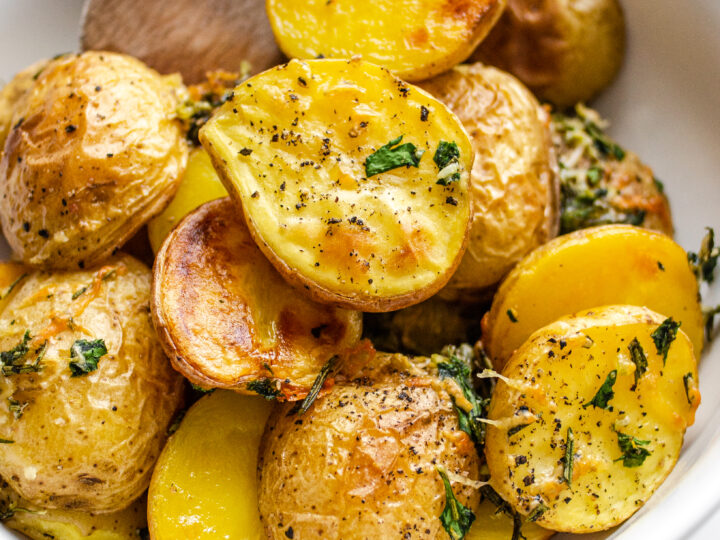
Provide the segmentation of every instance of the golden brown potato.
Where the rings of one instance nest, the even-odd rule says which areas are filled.
[[[703,347],[703,315],[698,299],[698,283],[688,264],[685,250],[665,235],[626,225],[608,225],[578,231],[555,239],[534,251],[514,268],[498,290],[491,309],[483,319],[483,344],[496,369],[501,370],[510,356],[533,332],[565,315],[597,306],[613,304],[626,304],[644,306],[682,322],[682,328],[691,339],[698,359]]]
[[[12,127],[12,119],[15,109],[20,105],[21,101],[29,89],[33,86],[34,82],[49,61],[41,60],[29,66],[14,76],[14,78],[0,89],[0,150],[3,147],[8,134]]]
[[[543,100],[547,100],[562,108],[591,99],[614,79],[622,64],[625,51],[625,26],[624,17],[618,0],[508,0],[506,10],[498,22],[471,58],[489,63],[512,73],[527,85]]]
[[[336,384],[329,393],[317,399],[312,408],[302,416],[290,414],[291,405],[278,406],[268,421],[261,450],[259,500],[261,518],[267,538],[281,540],[291,537],[353,540],[369,538],[403,538],[448,539],[439,518],[447,500],[437,466],[444,466],[451,475],[453,493],[461,503],[474,510],[480,495],[472,486],[478,477],[478,457],[469,435],[460,430],[451,400],[434,377],[414,373],[404,357],[380,354],[372,360],[373,368],[364,370],[355,381]]]
[[[561,233],[564,234],[582,228],[611,223],[627,223],[673,235],[673,224],[669,204],[662,183],[655,178],[651,169],[640,161],[637,155],[622,148],[603,132],[607,124],[596,111],[577,104],[574,115],[554,114],[552,122],[554,143],[558,156],[562,194],[561,223]]]
[[[25,263],[42,268],[74,269],[92,266],[108,256],[134,234],[150,218],[159,212],[173,195],[186,163],[187,149],[176,115],[178,82],[176,78],[162,77],[133,58],[113,53],[87,52],[82,54],[62,56],[46,66],[14,112],[0,165],[0,216],[4,233],[13,250]]]
[[[348,58],[359,55],[369,61],[390,69],[399,77],[408,81],[419,81],[443,72],[466,59],[494,25],[505,7],[506,0],[424,0],[406,0],[401,3],[385,0],[358,3],[352,0],[309,0],[299,3],[294,0],[266,0],[267,12],[278,44],[288,57],[309,59],[322,57],[337,58]]]
[[[700,399],[697,369],[692,343],[673,321],[647,309],[633,306],[608,306],[565,317],[537,331],[513,354],[496,386],[489,409],[485,453],[494,489],[520,513],[544,527],[563,532],[585,533],[604,530],[621,523],[641,507],[672,470],[678,458],[686,428],[692,425]]]
[[[468,248],[459,267],[442,293],[446,298],[461,299],[498,283],[522,257],[557,234],[559,197],[556,173],[557,168],[549,127],[549,116],[526,87],[511,75],[479,63],[457,67],[421,85],[426,90],[446,104],[459,118],[470,136],[476,157],[470,178],[471,204],[471,228]]]
[[[146,496],[142,497],[123,510],[107,514],[92,514],[83,511],[61,510],[47,510],[25,501],[12,491],[7,483],[0,479],[0,513],[3,525],[19,532],[33,540],[46,540],[50,539],[67,540],[141,540],[141,534],[147,527],[146,509],[147,505]]]
[[[154,464],[165,441],[167,427],[182,401],[182,379],[171,369],[153,330],[149,311],[151,271],[134,259],[124,255],[110,259],[105,266],[92,270],[61,273],[34,272],[19,284],[0,316],[0,347],[2,364],[0,418],[0,475],[25,499],[42,507],[103,513],[124,509],[147,488]]]
[[[262,529],[257,503],[257,464],[260,441],[271,406],[266,400],[219,390],[197,402],[184,417],[178,430],[169,440],[155,468],[148,498],[148,519],[152,540],[176,540],[185,538],[195,540],[214,540],[218,538],[228,538],[234,540],[261,540]]]
[[[288,282],[306,290],[317,300],[360,311],[389,311],[420,302],[442,288],[460,261],[465,247],[470,215],[468,181],[473,159],[472,145],[457,118],[441,103],[418,88],[407,85],[382,68],[360,60],[295,60],[254,77],[235,89],[233,98],[224,104],[200,132],[200,138],[229,192],[242,207],[250,230],[261,249]]]
[[[0,314],[19,287],[18,286],[30,273],[31,269],[21,263],[13,262],[0,262]]]
[[[207,203],[185,218],[166,240],[156,258],[153,288],[153,314],[155,325],[163,345],[175,368],[194,383],[206,387],[217,387],[291,400],[303,399],[323,367],[332,357],[357,344],[361,334],[362,318],[360,313],[317,304],[300,295],[285,283],[255,244],[238,210],[228,197]]]

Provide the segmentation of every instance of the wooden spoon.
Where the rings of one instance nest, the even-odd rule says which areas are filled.
[[[259,72],[285,61],[277,46],[266,14],[264,0],[87,0],[83,12],[81,40],[82,50],[105,50],[125,53],[137,57],[161,73],[180,72],[186,84],[203,81],[206,71],[216,69],[239,71],[243,59],[250,63],[252,73]]]

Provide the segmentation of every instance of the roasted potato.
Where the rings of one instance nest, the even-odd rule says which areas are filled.
[[[561,233],[565,234],[581,228],[611,223],[628,223],[673,235],[673,224],[668,200],[661,182],[654,177],[651,169],[640,161],[637,155],[622,148],[603,132],[607,124],[597,112],[578,104],[573,115],[557,113],[552,116],[553,138],[558,156],[562,192],[561,215]]]
[[[641,507],[672,470],[678,458],[686,428],[692,424],[700,399],[696,362],[691,341],[673,320],[644,308],[629,306],[608,306],[565,317],[535,332],[509,360],[495,389],[489,409],[485,452],[493,486],[517,511],[543,527],[565,532],[584,533],[604,530],[621,523]]]
[[[174,197],[165,209],[148,223],[148,234],[153,251],[157,253],[160,249],[164,240],[177,223],[187,214],[205,202],[227,196],[227,192],[223,186],[213,167],[208,155],[203,149],[194,149],[191,153],[180,184]]]
[[[549,101],[560,108],[572,106],[576,103],[590,100],[615,78],[623,62],[625,51],[625,26],[624,17],[618,0],[508,0],[504,14],[471,58],[494,65],[515,75],[543,100]]]
[[[426,90],[442,101],[459,117],[470,136],[476,157],[470,178],[471,204],[471,228],[468,248],[459,267],[443,291],[445,298],[462,299],[497,284],[522,257],[557,234],[559,197],[556,171],[557,167],[549,126],[549,116],[526,87],[512,76],[497,69],[477,63],[457,67],[421,85]]]
[[[466,507],[474,509],[479,501],[479,494],[473,485],[478,477],[478,456],[469,435],[460,429],[451,400],[436,378],[415,373],[404,357],[380,354],[371,361],[372,368],[362,371],[356,379],[337,384],[324,396],[317,399],[311,409],[301,417],[292,413],[290,405],[277,406],[267,423],[262,445],[259,472],[259,507],[266,538],[281,540],[292,537],[352,540],[370,538],[449,538],[439,518],[446,503],[446,494],[437,467],[442,465],[451,474],[453,495]]]
[[[60,273],[34,272],[18,284],[0,316],[0,345],[2,366],[0,380],[0,440],[0,475],[27,501],[46,508],[103,513],[124,509],[147,488],[154,464],[165,441],[167,427],[182,401],[182,379],[171,369],[152,327],[149,308],[151,272],[137,260],[122,254],[109,260],[105,266],[91,270]]]
[[[83,511],[61,510],[47,510],[25,501],[12,491],[7,483],[0,480],[0,514],[4,526],[17,531],[34,540],[56,539],[61,540],[141,540],[143,531],[146,531],[147,525],[146,511],[147,501],[144,495],[126,509],[108,514],[92,514]]]
[[[178,430],[169,440],[155,468],[148,497],[148,518],[151,537],[155,540],[230,538],[234,540],[260,540],[262,531],[257,504],[257,464],[260,441],[271,406],[266,400],[219,390],[197,402],[186,414]]]
[[[26,263],[37,267],[63,269],[87,268],[102,261],[134,234],[151,217],[161,211],[174,193],[186,163],[187,149],[176,115],[178,82],[176,78],[162,77],[133,58],[113,53],[88,52],[78,55],[65,55],[49,63],[42,71],[14,111],[0,166],[0,216],[5,236],[16,255]]]
[[[506,0],[475,0],[471,2],[459,0],[407,0],[400,3],[387,0],[359,3],[348,0],[308,0],[300,4],[293,0],[266,0],[267,11],[273,31],[280,47],[289,58],[348,58],[359,55],[369,61],[390,69],[399,77],[408,81],[420,81],[443,72],[466,59],[494,25],[505,7]]]
[[[220,387],[247,393],[260,393],[269,398],[295,400],[305,398],[326,361],[357,344],[361,334],[362,318],[360,313],[314,303],[288,286],[256,246],[238,210],[228,197],[207,203],[185,218],[166,240],[156,258],[153,287],[153,314],[156,330],[175,368],[192,382],[205,388]]]
[[[35,80],[47,64],[48,60],[41,60],[29,66],[14,76],[14,78],[0,89],[0,150],[4,147],[5,140],[12,127],[12,119],[14,111],[20,104],[27,92],[33,85]]]
[[[452,275],[464,252],[470,216],[468,182],[473,159],[473,148],[459,120],[441,103],[418,88],[407,85],[382,68],[360,60],[295,60],[247,80],[200,131],[200,138],[229,192],[242,207],[248,226],[259,247],[288,282],[306,290],[319,301],[362,311],[389,311],[420,302],[440,289]],[[393,117],[391,129],[386,119]]]
[[[496,369],[500,370],[511,355],[532,333],[562,316],[592,307],[619,303],[644,306],[682,322],[682,328],[691,340],[698,359],[703,347],[703,315],[698,299],[698,284],[688,264],[685,251],[665,235],[626,225],[607,225],[578,231],[555,239],[530,254],[513,269],[497,292],[491,309],[483,319],[483,344]]]
[[[31,269],[20,263],[14,262],[0,262],[0,314],[2,312],[20,283],[29,275]]]

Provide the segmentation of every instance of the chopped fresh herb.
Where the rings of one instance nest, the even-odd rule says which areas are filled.
[[[712,342],[715,326],[715,318],[720,312],[720,305],[713,307],[703,307],[703,317],[704,321],[706,338],[708,342]]]
[[[683,376],[683,381],[686,397],[689,404],[692,405],[694,398],[691,398],[690,393],[690,388],[694,383],[694,379],[692,373],[688,373]]]
[[[172,422],[167,430],[167,436],[174,434],[179,428],[187,412],[187,409],[181,409],[175,416]]]
[[[510,504],[503,500],[499,494],[488,484],[480,487],[480,492],[483,499],[486,499],[496,506],[497,510],[497,513],[504,513],[513,520],[513,531],[511,540],[518,540],[526,538],[521,534],[522,520],[520,514],[515,511]]]
[[[437,149],[434,155],[433,159],[439,170],[437,184],[446,186],[453,182],[460,181],[459,164],[460,150],[455,142],[440,141]]]
[[[609,407],[608,403],[614,396],[613,385],[615,384],[617,376],[617,370],[612,370],[607,376],[605,381],[599,389],[591,401],[584,404],[582,408],[586,408],[592,405],[594,408],[608,409]]]
[[[565,234],[577,230],[590,227],[614,223],[627,224],[638,226],[644,222],[647,213],[643,208],[620,209],[612,206],[608,197],[609,193],[606,188],[586,189],[578,189],[567,183],[562,183],[561,188],[562,197],[561,212],[561,233]]]
[[[663,365],[665,365],[670,347],[672,343],[676,338],[678,330],[682,323],[674,321],[672,318],[667,318],[651,335],[657,350],[657,353],[663,357]]]
[[[656,187],[661,194],[664,193],[665,187],[663,182],[657,178],[653,176],[653,180]]]
[[[462,540],[467,533],[475,519],[474,513],[468,508],[458,501],[454,494],[446,472],[438,466],[437,470],[443,482],[445,488],[446,500],[444,508],[440,516],[441,523],[452,540]]]
[[[215,388],[212,388],[206,389],[200,386],[193,383],[191,383],[191,386],[193,390],[204,394],[209,394],[215,391]]]
[[[529,522],[534,522],[538,520],[548,509],[548,507],[541,503],[539,503],[532,512],[528,515],[527,520]]]
[[[272,400],[277,398],[280,393],[279,389],[275,387],[271,379],[267,378],[263,378],[249,382],[246,387],[250,391],[262,396],[267,400]]]
[[[5,292],[3,292],[1,296],[0,294],[0,299],[3,299],[7,297],[23,279],[27,277],[30,274],[24,273],[12,282]]]
[[[84,286],[74,292],[71,298],[73,300],[75,300],[87,291],[88,287],[89,286]]]
[[[2,374],[5,376],[38,372],[42,370],[43,366],[41,362],[47,349],[47,341],[45,341],[39,348],[35,350],[36,357],[34,362],[30,364],[22,364],[18,362],[24,358],[28,351],[14,359],[9,363],[3,363],[2,368]],[[25,338],[29,338],[29,331],[26,331],[23,341],[26,343]]]
[[[517,315],[514,309],[508,309],[506,313],[508,317],[512,323],[517,323],[518,321]]]
[[[15,441],[7,439],[0,438],[0,444],[14,444]]]
[[[605,171],[600,167],[594,166],[587,170],[586,177],[589,185],[595,187],[600,181],[603,177]]]
[[[568,427],[567,432],[565,453],[564,460],[563,477],[569,486],[571,486],[573,474],[574,458],[574,435],[572,428]]]
[[[578,115],[584,122],[586,132],[591,137],[596,148],[606,157],[611,157],[621,162],[625,158],[626,152],[616,143],[609,138],[600,127],[585,114],[582,109],[577,109]]]
[[[25,357],[29,350],[28,344],[31,339],[30,330],[26,330],[21,341],[14,347],[6,351],[0,352],[0,362],[5,366],[13,366],[18,361]]]
[[[338,356],[334,356],[327,361],[316,378],[308,394],[303,401],[297,413],[301,415],[308,411],[317,397],[324,384],[329,374],[334,367],[338,360]]]
[[[650,451],[643,447],[651,443],[648,441],[640,440],[635,437],[624,434],[620,432],[616,432],[618,436],[618,444],[623,455],[614,461],[622,461],[624,466],[628,468],[632,468],[641,466],[647,457],[651,455]]]
[[[403,138],[402,134],[367,157],[364,164],[367,178],[386,172],[390,170],[405,166],[409,166],[418,167],[421,158],[424,151],[420,150],[412,143],[399,144]]]
[[[21,404],[20,402],[12,397],[7,398],[9,404],[8,407],[9,411],[12,412],[15,419],[20,419],[24,413],[24,409],[28,406],[27,402]]]
[[[522,424],[509,428],[507,434],[508,438],[516,434],[525,428],[531,425],[532,425],[532,423],[528,423],[526,424]]]
[[[70,357],[76,359],[69,362],[69,368],[73,377],[83,376],[93,371],[97,370],[99,361],[101,357],[107,354],[107,349],[103,339],[98,339],[90,341],[82,339],[83,340],[76,340],[73,344],[70,351]]]
[[[629,350],[631,358],[636,367],[634,375],[635,381],[632,390],[636,388],[639,380],[642,375],[647,372],[648,364],[646,356],[643,349],[636,337],[635,337],[629,346]]]
[[[714,229],[707,227],[707,233],[703,239],[699,253],[688,252],[688,257],[691,267],[697,278],[711,284],[714,280],[715,276],[715,272],[720,254],[720,247],[715,245],[715,236]]]

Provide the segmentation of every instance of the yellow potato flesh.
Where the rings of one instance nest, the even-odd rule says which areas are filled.
[[[475,512],[475,519],[464,540],[511,540],[513,532],[513,519],[506,514],[498,511],[498,509],[493,503],[486,499],[484,499]],[[524,522],[521,528],[521,534],[528,540],[546,540],[552,536],[554,532],[542,528],[532,523]]]
[[[691,340],[698,359],[703,348],[703,316],[698,300],[698,284],[688,265],[686,252],[668,236],[630,226],[611,225],[578,231],[551,241],[533,252],[516,266],[500,287],[487,317],[483,322],[483,341],[496,369],[501,369],[513,352],[536,330],[565,315],[598,306],[616,304],[644,306],[683,323],[682,328]]]
[[[158,252],[165,238],[168,234],[183,217],[205,202],[226,196],[227,193],[215,171],[208,155],[203,149],[194,149],[189,156],[187,167],[174,197],[164,211],[148,223],[148,235],[154,253]]]
[[[271,407],[270,403],[262,399],[219,390],[200,400],[189,410],[177,432],[170,439],[159,460],[153,476],[148,499],[148,518],[151,537],[155,540],[175,540],[181,538],[204,539],[231,538],[235,540],[259,540],[262,536],[257,501],[257,483],[256,472],[259,442]]]
[[[536,332],[513,356],[503,370],[504,379],[499,381],[493,395],[488,415],[493,424],[488,427],[485,452],[493,486],[517,511],[526,516],[544,505],[547,509],[536,519],[539,525],[555,530],[581,533],[604,530],[622,522],[642,506],[671,471],[678,459],[686,428],[692,424],[700,399],[697,383],[697,368],[690,339],[680,330],[671,344],[665,366],[651,335],[666,318],[647,309],[631,306],[609,306],[566,317]],[[622,458],[618,432],[648,442],[641,447],[651,452],[638,466],[627,466]],[[612,396],[597,407],[590,403],[613,371],[617,374]],[[570,486],[564,478],[564,464],[569,428],[574,434],[573,469]],[[629,347],[636,338],[647,360],[647,369],[636,382],[636,366]],[[513,434],[509,430],[522,424],[529,424]],[[685,386],[684,378],[688,374],[693,378]]]
[[[200,131],[200,138],[231,195],[242,204],[248,226],[262,250],[289,282],[309,288],[311,294],[340,306],[369,312],[404,307],[428,297],[445,283],[463,254],[469,221],[468,181],[473,159],[473,148],[460,122],[443,104],[419,89],[403,83],[384,69],[363,61],[317,60],[305,62],[295,61],[260,74],[235,89],[234,95]],[[369,155],[403,134],[402,144],[411,143],[424,152],[417,168],[404,166],[367,178],[364,162]],[[446,186],[437,185],[439,169],[432,159],[441,141],[456,142],[459,149],[459,180]]]
[[[404,79],[412,81],[421,80],[443,72],[467,58],[494,24],[505,6],[505,0],[475,0],[471,2],[459,0],[405,0],[400,3],[390,0],[378,0],[359,2],[352,0],[306,0],[300,3],[294,0],[266,0],[269,19],[279,45],[289,57],[304,58],[330,57],[337,58],[349,58],[356,55],[388,68]]]

